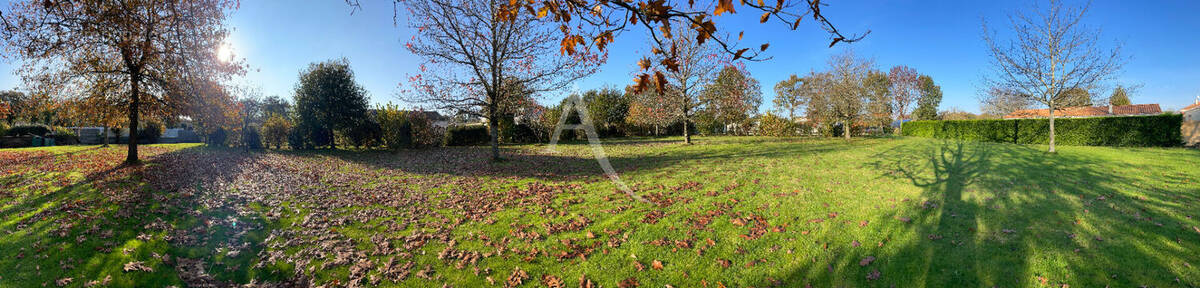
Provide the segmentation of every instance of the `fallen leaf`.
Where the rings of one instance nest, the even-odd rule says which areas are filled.
[[[876,258],[872,256],[868,256],[864,258],[859,262],[860,267],[861,266],[866,266],[872,263]]]

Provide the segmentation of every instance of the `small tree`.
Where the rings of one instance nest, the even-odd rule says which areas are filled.
[[[938,110],[942,97],[942,92],[940,86],[935,84],[932,78],[926,75],[922,75],[918,77],[918,89],[920,93],[920,97],[918,100],[918,106],[914,111],[914,116],[919,120],[938,120]]]
[[[987,79],[989,86],[1012,90],[1046,106],[1049,111],[1049,152],[1055,152],[1055,111],[1067,103],[1073,94],[1063,92],[1081,88],[1087,89],[1112,78],[1123,66],[1124,60],[1120,55],[1120,45],[1109,50],[1098,43],[1100,37],[1099,30],[1088,29],[1082,23],[1089,6],[1068,9],[1059,1],[1051,0],[1045,9],[1035,8],[1027,14],[1015,14],[1008,17],[1016,38],[1005,42],[998,41],[992,31],[988,31],[987,22],[983,23],[985,41],[988,45],[994,69],[993,76]]]
[[[704,109],[707,113],[711,114],[716,122],[722,124],[722,132],[731,133],[727,129],[732,124],[738,123],[750,118],[756,112],[761,104],[761,91],[758,81],[750,76],[744,70],[729,64],[720,70],[714,80],[705,87],[700,96],[701,102],[705,104]]]
[[[407,148],[412,146],[412,125],[408,121],[409,116],[407,112],[399,109],[399,106],[390,103],[376,108],[376,118],[380,126],[382,134],[381,136],[382,144],[389,149],[396,150]]]
[[[810,106],[817,116],[829,124],[841,122],[843,130],[843,135],[846,139],[850,139],[852,125],[863,117],[865,108],[869,101],[864,82],[873,68],[873,61],[857,57],[852,51],[847,50],[846,52],[832,56],[829,61],[830,71],[826,75],[814,77],[814,81],[829,81],[822,85],[822,92],[815,93]]]
[[[288,134],[292,128],[292,124],[287,119],[280,115],[272,115],[264,122],[262,132],[263,140],[268,147],[274,145],[276,149],[281,149],[282,145],[286,143]]]
[[[367,117],[367,101],[365,91],[354,79],[354,75],[347,60],[342,59],[310,64],[301,74],[300,81],[295,90],[295,101],[300,120],[298,126],[303,127],[309,134],[310,140],[316,146],[329,146],[336,149],[336,144],[334,140],[335,131],[349,131],[362,123]]]
[[[1125,87],[1118,85],[1113,91],[1109,98],[1109,105],[1114,106],[1119,106],[1130,105],[1132,104],[1127,91]]]
[[[774,88],[776,95],[773,101],[776,111],[787,114],[788,121],[794,121],[797,110],[803,109],[807,102],[805,97],[803,97],[803,88],[804,80],[793,73],[789,78],[777,83]]]
[[[913,103],[916,102],[920,93],[918,89],[919,84],[918,79],[919,75],[915,69],[903,65],[893,67],[888,74],[888,78],[891,85],[889,91],[892,96],[897,120],[901,121],[901,131],[903,121],[909,118],[908,112]]]
[[[898,105],[894,101],[894,94],[889,91],[893,85],[890,81],[889,75],[878,71],[870,71],[864,81],[863,85],[867,94],[866,117],[867,124],[872,127],[876,126],[880,127],[881,131],[886,131],[892,120],[894,111]]]
[[[663,94],[653,89],[648,89],[639,93],[634,93],[635,89],[632,86],[626,89],[626,93],[632,93],[632,98],[627,115],[626,122],[645,127],[649,127],[654,135],[657,136],[661,134],[662,130],[676,122],[678,118],[679,104],[670,94],[675,93],[680,93],[673,86],[669,86]]]
[[[603,88],[596,90],[590,90],[583,93],[582,99],[587,106],[586,108],[593,122],[597,127],[602,135],[610,136],[624,133],[625,119],[627,118],[629,111],[630,101],[621,90],[610,88]]]

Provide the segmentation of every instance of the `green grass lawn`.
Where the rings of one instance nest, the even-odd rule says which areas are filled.
[[[531,287],[664,287],[1040,287],[1198,287],[1200,281],[1200,151],[1184,149],[1079,147],[1060,146],[1057,154],[1044,154],[1045,147],[903,138],[854,139],[789,139],[742,137],[700,137],[695,145],[680,145],[678,138],[609,140],[603,148],[621,177],[647,204],[632,199],[605,177],[586,144],[560,144],[556,153],[541,145],[505,146],[505,162],[489,163],[485,147],[392,152],[334,151],[303,152],[218,149],[188,144],[148,146],[142,153],[146,164],[123,168],[124,147],[82,146],[0,150],[0,287],[185,286],[261,283],[345,286],[458,287],[521,285]]]

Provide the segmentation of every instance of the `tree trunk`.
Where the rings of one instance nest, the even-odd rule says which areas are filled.
[[[850,122],[851,121],[847,120],[843,122],[843,133],[844,137],[847,141],[851,139],[851,127]]]
[[[1055,127],[1054,106],[1050,104],[1049,115],[1049,148],[1048,152],[1055,153]]]
[[[689,130],[688,126],[689,122],[687,118],[685,116],[683,123],[683,133],[685,140],[685,144],[691,144],[691,135],[689,134]]]
[[[100,147],[109,147],[109,136],[108,138],[109,128],[106,126],[104,126],[101,133],[102,133],[102,146]]]
[[[492,158],[493,161],[500,161],[501,159],[499,152],[498,145],[498,120],[495,111],[497,109],[491,108],[493,109],[489,109],[488,116],[488,126],[490,134],[490,142]]]
[[[135,164],[139,161],[137,148],[138,144],[138,137],[140,93],[140,81],[141,76],[136,69],[131,69],[135,71],[130,77],[131,85],[131,100],[129,106],[129,139],[126,164]]]

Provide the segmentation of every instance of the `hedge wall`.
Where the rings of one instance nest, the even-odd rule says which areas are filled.
[[[488,127],[484,125],[468,125],[464,126],[453,126],[448,128],[445,135],[444,146],[463,146],[482,145],[490,143],[490,135],[488,131]]]
[[[1151,116],[1076,118],[1055,118],[1056,144],[1065,145],[1100,146],[1177,146],[1182,144],[1181,130],[1182,116],[1176,113]],[[990,120],[911,121],[903,124],[902,135],[929,138],[1013,143],[1020,144],[1048,144],[1049,119],[1029,119],[999,120]]]

